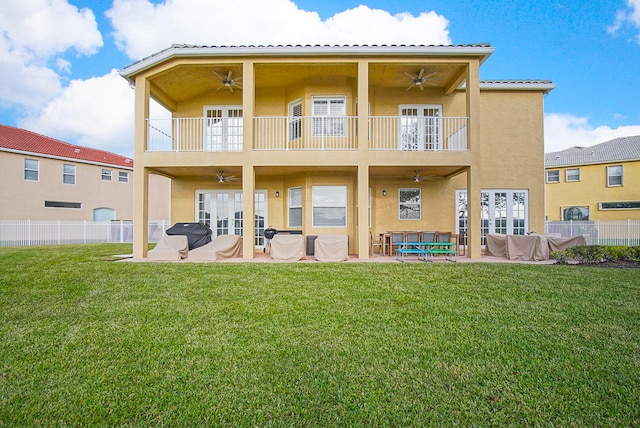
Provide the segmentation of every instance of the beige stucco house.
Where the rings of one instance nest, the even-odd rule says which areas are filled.
[[[618,138],[588,147],[574,147],[561,151],[545,154],[546,186],[546,216],[550,221],[589,220],[640,220],[640,143],[640,136]]]
[[[96,149],[71,144],[19,128],[0,125],[0,198],[3,202],[0,206],[0,220],[59,220],[68,221],[81,220],[92,221],[131,220],[133,216],[133,160],[124,156]],[[169,219],[170,182],[157,175],[150,182],[151,192],[150,215],[153,220]]]
[[[445,46],[173,46],[126,67],[120,74],[135,85],[135,120],[134,257],[146,256],[149,174],[161,174],[172,179],[171,222],[204,222],[211,226],[214,235],[242,234],[244,258],[251,259],[264,245],[264,227],[300,231],[305,235],[348,234],[351,255],[368,259],[370,235],[393,230],[435,230],[467,233],[469,257],[480,258],[484,235],[491,232],[518,233],[544,229],[544,203],[543,96],[555,86],[551,82],[523,80],[480,81],[480,67],[495,50],[487,44]],[[148,117],[151,97],[171,112],[170,120]]]

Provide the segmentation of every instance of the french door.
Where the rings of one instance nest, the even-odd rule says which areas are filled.
[[[196,193],[196,216],[195,220],[205,224],[211,228],[213,237],[224,235],[243,235],[244,221],[242,202],[243,198],[242,191],[238,190],[234,191],[214,190],[198,190]],[[266,217],[267,211],[267,194],[265,190],[259,190],[255,192],[254,203],[255,217],[254,221],[255,243],[256,248],[263,248],[265,244],[264,235],[265,225],[267,221]]]
[[[203,151],[210,151],[233,152],[242,151],[243,147],[243,111],[241,106],[204,106],[205,127],[204,144]]]
[[[399,149],[411,151],[440,150],[442,142],[442,105],[399,105],[399,111],[400,123]]]
[[[480,203],[481,237],[482,246],[485,244],[486,235],[496,233],[519,235],[525,235],[528,231],[528,194],[527,190],[482,190]],[[466,190],[457,190],[457,223],[458,233],[467,232],[467,197]]]

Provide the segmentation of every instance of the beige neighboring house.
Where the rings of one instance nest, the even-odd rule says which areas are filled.
[[[445,231],[468,234],[467,257],[480,258],[485,235],[492,233],[524,234],[544,229],[544,96],[556,86],[548,80],[480,80],[480,68],[495,50],[486,44],[440,46],[424,45],[298,46],[210,46],[174,45],[126,67],[120,74],[135,86],[135,122],[134,257],[147,255],[147,221],[152,215],[146,196],[151,187],[150,174],[162,174],[171,178],[171,222],[202,222],[211,226],[214,235],[242,235],[244,258],[250,259],[265,247],[265,227],[298,231],[307,236],[336,234],[348,235],[349,253],[363,259],[369,257],[370,237],[389,231]],[[151,98],[170,111],[170,119],[149,117]]]
[[[74,145],[22,129],[0,124],[0,198],[3,202],[0,206],[0,220],[85,220],[90,221],[133,220],[133,160],[120,155],[87,147]],[[149,211],[152,220],[170,219],[170,182],[163,177],[153,176],[150,181]]]

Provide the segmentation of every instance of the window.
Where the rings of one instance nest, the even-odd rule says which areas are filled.
[[[565,178],[566,182],[575,182],[580,181],[580,169],[578,168],[575,168],[571,169],[567,169],[565,173],[566,173]]]
[[[66,184],[75,184],[75,169],[76,169],[75,165],[64,164],[63,167],[63,183]]]
[[[404,220],[417,220],[421,219],[421,189],[417,188],[413,189],[399,189],[399,219]]]
[[[120,184],[121,183],[128,183],[129,176],[128,172],[126,172],[120,171],[118,176]]]
[[[74,202],[54,201],[50,201],[44,200],[45,207],[54,208],[69,208],[78,209],[82,208],[82,204],[79,202]]]
[[[298,139],[302,137],[302,100],[297,100],[290,103],[288,107],[288,134],[287,141],[292,141]]]
[[[400,150],[420,151],[431,150],[440,150],[442,138],[442,105],[399,105],[399,112],[400,120],[399,127],[400,133],[399,140]]]
[[[622,165],[618,165],[614,166],[607,166],[607,186],[623,186],[623,169]]]
[[[345,118],[346,116],[346,101],[345,97],[313,97],[313,136],[345,136],[346,126]]]
[[[289,212],[288,221],[288,227],[302,227],[302,187],[288,188],[288,208]]]
[[[108,169],[102,169],[101,175],[101,179],[104,181],[111,181],[112,177],[112,171]]]
[[[560,174],[559,170],[550,170],[546,171],[546,182],[549,183],[559,183],[560,181]]]
[[[562,208],[562,219],[565,221],[589,221],[589,206],[573,206],[571,207],[566,207]]]
[[[31,159],[24,159],[24,179],[32,181],[38,181],[39,177],[39,161]]]
[[[204,115],[206,119],[206,123],[204,147],[204,151],[231,152],[239,152],[243,150],[243,111],[241,106],[204,106]]]
[[[347,186],[312,186],[312,219],[313,227],[347,227],[346,217],[347,211]]]
[[[616,202],[600,202],[599,205],[600,210],[615,210],[622,209],[620,210],[629,209],[640,209],[640,201],[620,201]]]

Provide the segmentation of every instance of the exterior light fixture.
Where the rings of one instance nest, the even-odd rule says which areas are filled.
[[[280,194],[278,190],[277,192],[276,190],[275,195],[276,198],[279,197]]]
[[[382,193],[383,196],[386,196],[387,194],[386,190],[383,190]]]

